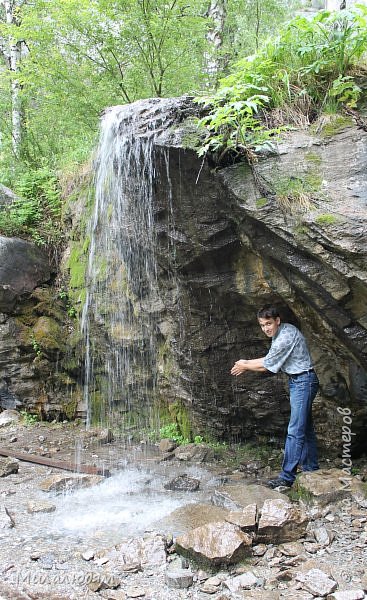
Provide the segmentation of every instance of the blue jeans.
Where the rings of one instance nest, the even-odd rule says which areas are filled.
[[[314,372],[310,372],[289,378],[289,383],[291,414],[287,434],[285,446],[284,458],[280,475],[282,479],[292,482],[295,480],[298,465],[305,471],[313,471],[319,469],[318,461],[316,437],[313,425],[312,416],[312,404],[318,390],[319,384],[317,376]]]

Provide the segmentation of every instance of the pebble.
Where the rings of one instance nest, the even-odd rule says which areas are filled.
[[[126,589],[126,596],[129,598],[138,598],[143,597],[146,595],[146,591],[144,588],[140,587],[130,587]]]

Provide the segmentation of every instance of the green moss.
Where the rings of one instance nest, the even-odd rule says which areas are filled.
[[[69,259],[67,265],[70,274],[70,278],[69,283],[71,288],[80,288],[84,287],[85,283],[86,261],[86,255],[83,250],[83,247],[78,245],[75,242],[72,246]]]
[[[259,198],[261,199],[256,200],[256,206],[257,208],[261,208],[265,206],[268,202],[268,200],[265,196],[264,198]]]
[[[65,351],[65,335],[62,329],[55,320],[49,317],[43,316],[38,319],[31,332],[30,342],[33,346],[41,351]]]
[[[308,227],[305,225],[297,225],[294,229],[294,233],[300,235],[307,235],[308,233]]]
[[[341,115],[335,114],[337,115],[328,115],[327,118],[323,124],[319,133],[320,133],[322,137],[331,137],[338,134],[346,128],[353,126],[353,122],[352,118]]]
[[[332,225],[338,222],[338,218],[334,215],[330,214],[320,214],[315,218],[315,222],[320,225]]]
[[[309,189],[311,191],[317,192],[321,189],[322,185],[323,178],[322,177],[316,170],[309,170],[304,176],[305,187]]]
[[[302,486],[298,483],[297,478],[293,486],[287,493],[288,497],[293,501],[297,501],[301,500],[307,504],[311,504],[314,500],[312,493],[307,490]]]
[[[73,396],[73,397],[61,405],[63,413],[68,420],[71,420],[75,418],[78,402],[78,401],[77,397]]]
[[[315,152],[311,152],[311,151],[305,154],[305,159],[315,165],[320,165],[322,161],[321,157]]]

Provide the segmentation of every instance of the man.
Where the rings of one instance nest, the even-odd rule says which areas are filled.
[[[289,385],[291,413],[286,439],[284,457],[280,476],[268,482],[269,487],[274,488],[282,486],[291,487],[295,479],[298,465],[304,471],[313,471],[319,468],[318,463],[316,439],[312,419],[312,404],[318,390],[319,382],[313,367],[312,361],[305,338],[296,327],[288,323],[281,323],[279,312],[274,306],[267,306],[258,311],[257,317],[261,328],[265,335],[273,339],[269,351],[265,357],[247,360],[241,359],[236,362],[231,371],[231,375],[238,376],[248,371],[276,373],[280,370],[289,376]]]

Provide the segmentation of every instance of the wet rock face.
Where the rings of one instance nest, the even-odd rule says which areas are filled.
[[[256,322],[256,310],[266,303],[276,303],[281,310],[282,319],[300,326],[308,341],[321,384],[314,411],[320,446],[333,452],[341,449],[343,418],[337,407],[348,407],[352,416],[352,448],[359,453],[365,448],[367,369],[366,199],[367,133],[348,123],[316,135],[311,132],[293,132],[286,135],[277,154],[260,157],[253,170],[245,162],[214,171],[189,148],[188,132],[193,133],[176,104],[178,125],[162,133],[157,142],[156,157],[155,208],[161,293],[164,306],[158,326],[163,341],[160,368],[160,387],[166,398],[181,399],[191,411],[196,429],[229,439],[264,439],[272,436],[283,440],[289,413],[287,381],[284,376],[250,374],[233,380],[228,373],[237,358],[252,358],[265,355],[269,347]]]
[[[49,280],[50,276],[50,270],[48,258],[42,251],[33,244],[24,240],[13,238],[7,238],[0,236],[0,311],[5,312],[10,312],[14,307],[16,299],[23,294],[32,291],[38,284]]]
[[[23,408],[29,411],[42,413],[43,416],[64,414],[64,406],[68,403],[66,388],[72,381],[68,375],[57,370],[61,355],[66,349],[65,324],[67,320],[66,311],[55,290],[51,287],[51,271],[47,255],[33,243],[15,238],[0,237],[0,337],[1,341],[0,364],[0,408],[5,409]]]

